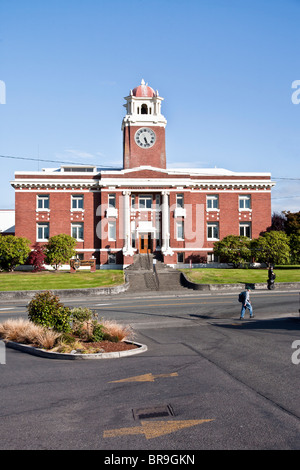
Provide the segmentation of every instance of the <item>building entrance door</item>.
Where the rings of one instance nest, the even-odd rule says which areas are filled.
[[[151,253],[152,251],[152,242],[151,233],[145,233],[139,235],[139,252],[142,253]]]

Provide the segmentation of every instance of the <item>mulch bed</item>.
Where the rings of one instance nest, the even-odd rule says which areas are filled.
[[[85,352],[91,349],[94,353],[95,349],[98,349],[100,353],[101,352],[116,352],[129,350],[138,348],[139,347],[134,344],[127,343],[122,341],[118,342],[104,341],[100,341],[102,342],[92,342],[86,343],[82,342],[82,347],[85,351]]]

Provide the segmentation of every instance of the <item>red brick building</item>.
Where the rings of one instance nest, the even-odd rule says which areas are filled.
[[[37,172],[15,172],[15,179],[11,183],[15,190],[15,236],[26,236],[33,243],[46,243],[49,237],[61,233],[67,233],[76,238],[78,255],[84,259],[96,258],[97,267],[127,266],[132,263],[134,254],[152,252],[169,265],[192,262],[213,261],[213,242],[231,234],[242,234],[254,239],[271,224],[271,189],[274,184],[269,173],[238,173],[222,169],[168,169],[166,163],[165,130],[167,121],[161,112],[163,98],[143,81],[140,85],[133,89],[125,99],[126,114],[122,121],[123,143],[123,169],[117,170],[109,169],[101,170],[94,166],[78,166],[66,165],[56,169],[47,169]]]

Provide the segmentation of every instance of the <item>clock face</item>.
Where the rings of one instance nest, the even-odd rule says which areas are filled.
[[[137,130],[135,134],[135,140],[136,144],[142,148],[149,148],[153,146],[156,140],[156,136],[154,131],[152,129],[143,127]]]

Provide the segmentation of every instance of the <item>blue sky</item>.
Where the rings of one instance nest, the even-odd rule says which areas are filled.
[[[277,184],[273,192],[272,209],[298,211],[300,204],[300,104],[292,103],[292,82],[300,79],[299,28],[300,0],[127,0],[0,0],[0,80],[6,84],[6,104],[0,104],[0,155],[47,160],[114,166],[122,166],[122,143],[121,122],[125,113],[124,98],[143,78],[164,97],[162,112],[168,120],[166,131],[167,163],[169,167],[217,167],[237,171],[270,172]],[[14,192],[9,183],[17,170],[35,170],[60,164],[0,158],[0,208],[14,208]]]

